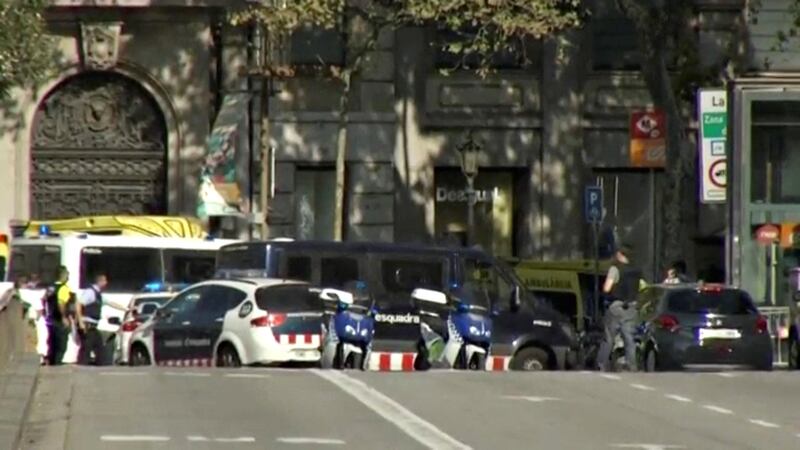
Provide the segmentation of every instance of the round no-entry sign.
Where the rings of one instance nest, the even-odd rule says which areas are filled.
[[[710,182],[717,188],[726,188],[726,159],[720,159],[713,162],[709,167],[709,172],[708,174]]]
[[[780,236],[780,231],[778,227],[774,225],[770,224],[766,224],[761,226],[756,230],[755,234],[755,238],[757,242],[763,245],[768,245],[779,240]]]

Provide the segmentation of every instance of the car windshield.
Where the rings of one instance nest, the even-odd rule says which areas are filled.
[[[682,314],[703,313],[734,315],[757,314],[757,311],[749,296],[745,292],[734,289],[726,289],[718,291],[688,290],[683,290],[671,293],[667,297],[667,311]]]

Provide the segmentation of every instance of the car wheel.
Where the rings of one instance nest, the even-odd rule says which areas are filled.
[[[129,364],[132,366],[147,366],[151,365],[151,361],[149,355],[147,351],[143,346],[139,345],[135,345],[131,350],[129,357]]]
[[[228,344],[224,344],[220,346],[217,352],[217,367],[224,367],[237,368],[242,366],[241,361],[237,351],[232,345]]]
[[[798,342],[797,336],[793,336],[789,339],[788,358],[788,368],[791,370],[795,370],[800,369],[800,346]]]
[[[549,357],[546,351],[540,348],[532,347],[521,349],[512,359],[511,364],[512,370],[521,371],[538,371],[547,370],[549,367]]]

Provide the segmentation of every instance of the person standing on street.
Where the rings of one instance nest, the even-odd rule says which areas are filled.
[[[607,370],[610,356],[617,335],[621,334],[624,342],[626,362],[630,371],[636,370],[636,354],[634,337],[636,325],[637,312],[634,304],[641,284],[643,280],[641,270],[631,263],[632,250],[627,246],[622,246],[615,254],[614,264],[610,267],[603,287],[603,293],[611,297],[612,301],[608,308],[604,317],[605,337],[598,352],[598,364],[601,370]]]
[[[69,315],[70,303],[75,301],[75,297],[67,285],[69,273],[65,266],[60,266],[58,272],[58,278],[52,287],[48,289],[45,295],[45,307],[48,331],[48,354],[47,361],[49,365],[60,365],[67,347],[67,340],[69,337],[71,326]]]
[[[667,275],[663,282],[665,284],[677,284],[686,283],[690,282],[690,278],[686,274],[686,263],[683,261],[676,261],[671,264],[667,270]]]
[[[95,276],[93,285],[83,291],[77,306],[77,320],[81,338],[81,343],[78,355],[78,364],[87,365],[91,363],[93,352],[95,365],[107,365],[110,359],[105,346],[109,333],[102,332],[97,328],[101,319],[102,307],[106,305],[124,311],[128,309],[111,302],[104,302],[102,294],[108,284],[108,277],[101,273]]]

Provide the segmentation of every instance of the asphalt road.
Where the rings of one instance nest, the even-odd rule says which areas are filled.
[[[311,448],[398,449],[440,448],[509,449],[599,449],[627,448],[654,449],[800,449],[800,373],[780,372],[767,373],[735,372],[655,374],[543,373],[487,373],[453,372],[404,373],[344,372],[293,369],[155,369],[59,367],[43,369],[23,439],[24,448],[41,450],[60,449]]]

